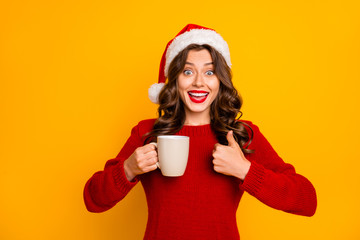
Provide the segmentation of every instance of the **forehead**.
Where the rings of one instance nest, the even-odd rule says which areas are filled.
[[[186,62],[188,63],[192,63],[196,65],[198,64],[202,65],[206,63],[210,63],[212,62],[212,58],[208,50],[207,49],[203,49],[201,50],[190,50],[188,54]]]

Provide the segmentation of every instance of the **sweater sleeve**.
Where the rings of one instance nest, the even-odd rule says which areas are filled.
[[[240,185],[241,188],[265,204],[276,209],[290,213],[299,215],[310,216],[314,215],[317,207],[317,199],[315,189],[310,181],[303,176],[297,173],[292,165],[284,162],[278,155],[267,140],[261,133],[256,125],[251,124],[254,134],[253,141],[249,147],[256,151],[246,156],[251,162],[251,166],[244,180]]]
[[[124,161],[134,152],[137,147],[142,146],[141,139],[139,133],[139,124],[132,129],[131,134],[127,141],[116,158],[107,161],[103,171],[96,172],[87,182],[84,189],[84,200],[87,210],[91,212],[103,212],[111,208],[124,198],[127,194],[137,183],[139,179],[135,178],[133,181],[129,182],[124,171]]]

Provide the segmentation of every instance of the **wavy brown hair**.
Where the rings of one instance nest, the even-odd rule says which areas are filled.
[[[146,135],[145,143],[156,140],[157,135],[172,135],[179,131],[183,126],[185,122],[185,113],[184,104],[180,97],[177,85],[177,81],[179,74],[183,71],[188,54],[192,50],[199,51],[204,49],[208,50],[212,58],[214,65],[214,71],[220,82],[219,91],[217,96],[210,107],[210,111],[211,127],[217,137],[220,144],[228,144],[226,136],[229,131],[233,130],[234,136],[241,148],[246,153],[250,153],[254,151],[247,149],[252,139],[253,131],[249,125],[239,120],[242,115],[240,109],[242,105],[242,100],[232,82],[232,72],[222,55],[209,45],[191,44],[178,54],[170,64],[168,73],[168,81],[160,92],[159,97],[158,118],[155,123],[151,132]],[[251,135],[248,132],[245,125],[251,130]]]

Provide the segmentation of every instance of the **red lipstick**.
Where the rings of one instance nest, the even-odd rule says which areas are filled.
[[[209,92],[201,90],[191,90],[193,91],[189,91],[188,94],[191,101],[195,103],[202,103],[206,100],[209,93]]]

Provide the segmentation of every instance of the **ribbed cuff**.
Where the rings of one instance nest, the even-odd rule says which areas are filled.
[[[251,164],[250,168],[243,182],[240,186],[242,189],[252,195],[257,195],[261,189],[262,185],[265,175],[265,168],[261,165],[253,161]]]
[[[138,179],[136,178],[134,178],[134,180],[130,182],[127,178],[125,174],[124,167],[124,163],[125,162],[121,161],[116,165],[114,167],[112,173],[114,179],[115,185],[120,189],[118,190],[122,192],[125,191],[129,191],[138,183]]]

